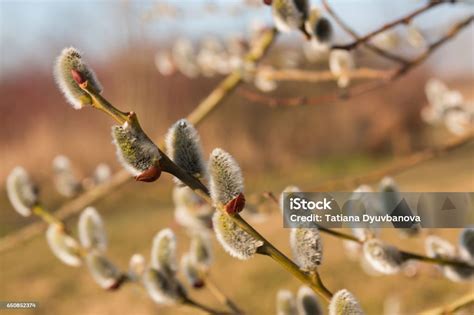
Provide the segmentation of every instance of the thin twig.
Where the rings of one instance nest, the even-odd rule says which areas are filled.
[[[312,191],[331,191],[343,189],[353,188],[359,185],[376,182],[386,176],[399,174],[422,163],[441,156],[447,153],[462,147],[470,143],[474,140],[474,133],[472,132],[448,142],[441,146],[428,148],[414,153],[406,157],[399,160],[388,166],[361,176],[351,177],[327,181],[312,188]]]
[[[347,24],[338,16],[329,4],[327,0],[322,0],[323,4],[326,10],[333,18],[340,27],[349,34],[357,41],[360,40],[359,35]],[[399,56],[391,53],[390,52],[380,48],[367,42],[363,42],[364,46],[372,51],[377,54],[383,57],[399,63],[403,65],[409,62],[404,58]]]
[[[62,220],[76,214],[84,208],[100,200],[120,187],[134,179],[126,170],[119,170],[109,181],[90,189],[74,199],[67,202],[58,209],[55,213],[56,217]],[[187,116],[187,120],[196,126],[206,119],[225,99],[227,99],[242,81],[243,77],[240,69],[228,75],[198,106]],[[33,238],[44,230],[44,223],[40,221],[32,223],[0,239],[0,253],[14,248],[18,245]],[[261,38],[250,50],[244,59],[248,62],[258,62],[267,52],[277,35],[276,30],[272,29],[262,34]],[[163,140],[159,141],[161,147],[163,144]]]
[[[37,216],[45,223],[50,226],[51,225],[55,225],[59,227],[64,234],[70,236],[68,237],[74,238],[70,233],[65,224],[52,213],[40,205],[36,205],[32,210],[32,213]],[[127,283],[134,282],[129,276],[126,272],[120,272],[119,276],[117,277],[115,283],[107,290],[116,290],[121,289],[123,285]],[[93,250],[93,249],[82,246],[82,244],[78,243],[78,248],[74,251],[80,258],[84,260]]]
[[[445,35],[436,41],[430,44],[427,48],[424,53],[423,53],[413,60],[400,68],[397,73],[393,76],[392,80],[394,80],[401,76],[405,74],[413,68],[424,62],[434,51],[440,47],[445,43],[455,37],[462,29],[466,27],[471,23],[472,23],[474,19],[474,15],[470,15],[470,16],[458,23],[452,26]]]
[[[333,103],[337,101],[343,101],[353,97],[359,96],[380,88],[402,77],[421,64],[442,45],[453,38],[463,29],[472,23],[474,19],[473,14],[465,19],[451,27],[449,31],[442,37],[438,40],[429,45],[425,52],[424,52],[414,59],[392,71],[392,74],[381,80],[376,80],[369,82],[355,85],[343,91],[342,93],[338,90],[325,94],[312,97],[302,96],[282,98],[266,95],[246,89],[239,89],[240,95],[253,102],[271,107],[284,106],[291,107],[296,106],[325,105]]]
[[[205,313],[207,314],[220,315],[232,315],[233,313],[226,312],[218,310],[216,310],[208,306],[202,304],[189,297],[185,297],[184,301],[182,303],[187,306],[200,310]]]
[[[407,251],[399,250],[404,259],[408,260],[409,259],[421,261],[434,264],[455,266],[458,267],[472,269],[474,270],[474,266],[471,265],[463,261],[452,259],[438,258],[434,258]],[[322,232],[335,237],[338,238],[362,244],[365,242],[352,235],[341,232],[335,229],[328,228],[321,225],[317,224],[318,229]],[[279,207],[280,207],[278,200],[275,198],[268,198],[273,202]],[[271,192],[265,192],[264,195],[275,195]],[[320,190],[311,190],[314,191],[322,191]],[[473,138],[471,135],[471,141]]]
[[[268,242],[267,241],[264,245],[258,248],[258,253],[269,256],[270,257],[277,262],[286,270],[301,281],[310,287],[313,291],[321,296],[326,302],[330,301],[333,295],[322,283],[321,278],[317,283],[312,279],[311,275],[301,271],[296,264]]]
[[[435,0],[433,1],[428,1],[426,5],[404,16],[386,24],[367,34],[358,38],[352,42],[348,44],[340,45],[333,45],[332,48],[335,49],[345,49],[350,50],[355,48],[360,45],[365,43],[369,40],[375,36],[396,26],[402,24],[409,24],[413,18],[441,4],[446,3],[451,3],[455,1],[449,0]]]
[[[420,312],[420,315],[445,315],[452,314],[459,310],[469,306],[474,305],[474,292],[471,292],[461,297],[446,305],[441,306],[436,308]]]
[[[332,92],[312,97],[304,96],[288,97],[284,98],[267,95],[244,88],[240,88],[238,92],[241,96],[254,103],[264,105],[271,107],[294,107],[305,106],[328,105],[340,101],[348,100],[349,98],[359,96],[377,89],[385,85],[388,80],[376,80],[354,86],[344,91],[336,90]]]
[[[211,293],[221,304],[225,305],[231,309],[235,314],[244,314],[242,310],[227,296],[221,290],[210,278],[208,274],[205,279],[205,286]]]
[[[291,81],[318,82],[333,81],[337,79],[331,71],[327,70],[315,71],[294,69],[270,70],[266,69],[261,71],[261,73],[266,79],[276,81]],[[350,79],[384,79],[388,78],[392,75],[392,71],[381,70],[369,68],[358,68],[347,74]]]

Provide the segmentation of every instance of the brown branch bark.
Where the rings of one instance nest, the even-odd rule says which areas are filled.
[[[332,17],[335,21],[342,29],[353,37],[355,41],[359,41],[360,37],[349,25],[345,23],[343,19],[339,17],[329,4],[327,0],[323,0],[322,3],[326,10]],[[404,58],[400,56],[390,53],[390,52],[380,48],[367,42],[364,42],[363,45],[368,49],[381,56],[385,58],[399,63],[403,65],[409,62]]]
[[[358,38],[352,42],[348,44],[340,45],[333,45],[332,48],[335,49],[341,49],[352,50],[360,45],[365,43],[375,36],[396,26],[402,24],[409,24],[413,18],[441,4],[446,3],[451,3],[456,2],[451,0],[433,0],[427,2],[427,4],[420,8],[404,16],[386,24],[371,32],[370,32],[363,36]]]

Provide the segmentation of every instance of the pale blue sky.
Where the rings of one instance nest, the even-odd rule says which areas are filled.
[[[144,23],[139,17],[157,1],[149,0],[128,1],[118,0],[84,0],[80,1],[60,0],[0,0],[0,77],[29,63],[41,64],[45,67],[50,67],[57,52],[64,46],[73,45],[88,53],[88,57],[104,58],[107,53],[124,45],[128,37],[141,37],[158,44],[162,38],[172,38],[180,34],[199,36],[214,34],[245,33],[249,21],[257,17],[271,23],[269,7],[263,6],[259,9],[248,10],[238,17],[229,17],[226,12],[231,7],[239,4],[242,0],[216,0],[218,10],[211,14],[204,12],[203,5],[211,0],[184,0],[168,1],[178,5],[185,13],[179,20],[165,19]],[[401,0],[397,1],[383,0],[372,1],[366,0],[333,0],[333,7],[350,24],[361,33],[377,27],[387,21],[400,16],[412,9],[423,5],[424,1],[418,0]],[[446,70],[457,72],[472,73],[474,69],[474,33],[472,25],[469,30],[457,39],[450,49],[443,48],[443,64],[439,63],[440,58],[433,58],[430,62]],[[430,32],[443,29],[458,18],[473,12],[473,6],[463,5],[443,5],[416,20],[416,24]],[[320,1],[312,1],[314,5]]]

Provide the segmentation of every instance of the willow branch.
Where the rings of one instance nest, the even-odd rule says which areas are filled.
[[[295,69],[272,70],[266,69],[261,71],[261,73],[266,79],[276,81],[290,81],[319,82],[333,81],[338,79],[328,70],[314,71]],[[354,79],[387,79],[392,75],[392,71],[381,70],[369,68],[358,68],[348,73],[349,78]]]
[[[40,205],[33,206],[32,213],[37,216],[45,223],[49,225],[54,225],[59,226],[62,231],[66,235],[72,238],[74,238],[73,236],[67,228],[65,224],[52,213]],[[107,290],[117,290],[121,288],[126,283],[133,282],[126,272],[120,272],[120,275],[117,280],[113,287]],[[78,243],[78,247],[76,253],[79,256],[84,260],[87,255],[91,253],[91,249],[86,247],[82,246],[82,244]]]
[[[211,293],[221,304],[225,305],[230,309],[236,314],[243,314],[243,312],[229,297],[225,295],[219,287],[210,279],[209,275],[207,275],[205,279],[205,286]]]
[[[471,292],[455,300],[448,304],[432,309],[420,312],[420,314],[425,315],[445,315],[452,314],[457,311],[469,306],[474,305],[474,292]]]
[[[183,305],[185,305],[202,311],[203,312],[207,314],[220,315],[232,315],[233,313],[226,312],[218,310],[216,310],[208,306],[202,304],[189,297],[186,297],[183,302]]]
[[[54,224],[60,226],[66,235],[73,237],[68,231],[64,223],[60,220],[53,214],[41,206],[37,205],[32,209],[32,213],[42,219],[45,223],[50,224]],[[183,304],[200,310],[207,313],[212,314],[242,314],[238,309],[233,302],[228,299],[225,300],[232,306],[233,313],[228,313],[216,310],[215,310],[192,299],[188,296],[184,296]],[[117,290],[123,287],[124,284],[128,282],[136,282],[128,276],[126,272],[121,272],[120,278],[114,286],[112,290]],[[84,259],[90,252],[91,254],[91,249],[84,247],[80,244],[78,244],[79,248],[77,253],[80,257]],[[113,113],[116,109],[109,111]],[[108,111],[104,111],[106,112],[110,115]]]
[[[238,226],[257,240],[261,241],[263,245],[259,249],[259,253],[270,257],[288,271],[310,287],[328,302],[329,302],[333,294],[318,283],[313,282],[310,275],[300,270],[296,264],[277,249],[238,214],[230,215],[229,216]],[[164,152],[160,152],[160,156],[159,165],[163,171],[173,174],[175,176],[199,195],[212,204],[208,189],[196,178],[188,174],[171,160],[167,156]],[[246,62],[253,62],[259,59],[266,52],[277,33],[275,29],[271,29],[262,35],[261,44],[253,48],[248,56],[245,58]],[[87,81],[79,86],[94,100],[94,107],[103,111],[111,116],[114,120],[121,119],[115,114],[121,112],[117,110],[106,110],[102,109],[103,103],[113,108],[104,98],[96,96],[98,93],[93,89],[88,88]],[[240,72],[234,72],[222,84],[230,84],[232,89],[241,81]],[[133,119],[132,123],[139,128],[138,118],[130,112],[126,119]],[[219,205],[215,208],[227,215],[226,211],[222,205]],[[184,302],[192,305],[199,305],[195,302],[189,299]],[[226,94],[221,94],[220,99]]]
[[[399,250],[405,260],[411,259],[433,264],[450,266],[473,269],[474,267],[466,262],[454,259],[438,258],[434,258],[406,251]],[[473,140],[474,140],[474,133],[469,135],[469,137],[463,137],[459,140],[448,144],[440,148],[432,149],[428,152],[437,156],[442,153],[446,152],[459,147]],[[362,244],[365,242],[352,235],[341,232],[337,230],[328,228],[317,224],[318,229],[322,232],[341,239]],[[265,192],[263,196],[269,196],[268,200],[273,201],[279,208],[279,201],[274,197],[275,195],[271,192]],[[314,189],[310,191],[328,191],[325,189]],[[367,183],[371,181],[366,181],[362,183]],[[465,140],[469,139],[469,141]]]
[[[271,107],[284,106],[292,107],[295,106],[302,106],[330,104],[339,101],[343,101],[352,97],[356,97],[378,89],[402,77],[421,64],[440,47],[447,42],[455,37],[459,32],[472,23],[474,16],[471,15],[450,28],[446,34],[442,37],[428,46],[426,50],[416,58],[401,66],[390,71],[392,73],[383,79],[355,85],[343,91],[341,94],[339,90],[314,97],[302,96],[283,98],[275,97],[266,95],[246,89],[239,90],[240,95],[253,102]]]
[[[351,87],[347,89],[342,93],[338,90],[328,93],[312,97],[308,96],[285,97],[287,98],[266,95],[259,92],[256,92],[246,88],[239,89],[239,94],[248,100],[255,103],[271,107],[292,107],[307,106],[328,105],[340,101],[347,100],[352,97],[356,97],[367,93],[386,85],[388,80],[378,80],[376,81],[368,82]]]
[[[359,41],[360,39],[359,35],[347,24],[343,20],[343,19],[338,16],[329,4],[327,0],[322,0],[323,5],[328,13],[332,16],[336,23],[346,32],[352,36],[354,40]],[[379,55],[387,59],[397,62],[401,64],[405,64],[408,63],[406,59],[397,55],[390,53],[390,52],[380,48],[367,42],[364,42],[363,45],[370,50]]]
[[[366,34],[366,35],[359,37],[351,43],[343,45],[333,45],[332,48],[335,49],[343,49],[350,50],[355,48],[360,45],[365,43],[375,36],[392,28],[398,25],[403,24],[408,24],[417,16],[441,4],[446,3],[451,3],[455,1],[449,0],[433,0],[427,2],[427,4],[420,8],[404,16],[386,24],[373,31]]]
[[[219,204],[215,205],[210,196],[209,191],[205,185],[197,178],[189,174],[179,166],[172,161],[166,154],[160,150],[160,158],[158,162],[161,170],[171,174],[178,178],[181,182],[193,190],[196,194],[200,196],[217,210],[226,215],[244,231],[250,235],[255,239],[261,241],[263,245],[258,248],[257,253],[265,255],[270,257],[282,267],[296,277],[309,286],[318,294],[328,302],[329,302],[333,294],[320,284],[321,280],[315,284],[308,273],[304,272],[290,259],[281,252],[270,242],[266,239],[245,220],[238,213],[232,214],[226,212],[225,205]],[[80,87],[93,98],[97,92],[92,89],[87,89],[87,84],[84,84]],[[138,128],[140,128],[138,118],[134,115],[129,114],[129,118],[133,117],[132,123]],[[96,107],[100,107],[100,104],[96,104]]]
[[[473,22],[474,18],[474,15],[470,15],[470,16],[458,23],[451,27],[445,35],[436,41],[430,44],[425,51],[425,52],[420,55],[407,64],[401,67],[391,80],[394,80],[403,75],[409,71],[413,68],[416,67],[425,61],[431,54],[445,43],[453,38],[463,29]]]
[[[269,256],[275,261],[279,263],[286,271],[290,273],[302,282],[309,286],[313,291],[321,296],[326,302],[330,301],[333,295],[322,283],[321,279],[315,282],[310,273],[309,274],[301,271],[297,265],[267,241],[263,245],[258,249],[258,253]]]
[[[428,263],[440,265],[451,266],[471,269],[474,270],[474,266],[460,260],[443,258],[435,258],[403,250],[399,250],[400,253],[405,260],[415,260]],[[321,225],[317,225],[318,229],[322,232],[340,239],[358,243],[362,245],[364,242],[356,237],[352,235],[333,229],[327,228]]]
[[[401,173],[422,163],[439,157],[464,146],[470,143],[474,140],[474,133],[472,132],[457,138],[438,147],[431,147],[412,154],[395,162],[388,166],[361,176],[351,177],[327,181],[312,188],[312,191],[331,191],[345,189],[350,189],[360,185],[376,182],[386,176],[395,175]]]
[[[408,260],[415,260],[419,261],[438,265],[451,266],[471,269],[474,270],[474,266],[460,260],[443,258],[435,258],[403,250],[399,250],[400,253],[405,261]],[[322,232],[335,237],[349,241],[356,242],[363,245],[363,241],[349,234],[344,233],[336,230],[323,227],[318,224],[318,229]]]
[[[56,217],[62,220],[76,214],[84,208],[100,200],[120,187],[134,179],[123,169],[112,176],[111,180],[105,183],[99,185],[85,192],[74,199],[67,202],[58,209],[55,213]],[[243,77],[239,69],[230,74],[187,116],[187,120],[196,126],[203,122],[215,109],[227,99],[242,81]],[[14,248],[18,245],[31,239],[42,232],[44,228],[43,222],[35,222],[16,231],[0,239],[0,253]],[[261,37],[250,50],[244,59],[248,62],[257,62],[262,59],[276,38],[277,33],[274,28],[263,33]],[[163,138],[159,142],[163,147]]]

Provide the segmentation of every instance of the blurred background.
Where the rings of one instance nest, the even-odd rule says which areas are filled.
[[[204,40],[216,42],[226,49],[231,41],[249,42],[259,26],[273,26],[270,8],[257,1],[232,0],[126,1],[1,1],[0,6],[0,204],[0,237],[36,220],[20,218],[9,206],[4,187],[6,176],[17,165],[23,165],[42,186],[42,196],[47,206],[53,210],[66,201],[54,191],[51,178],[53,158],[60,154],[68,156],[78,177],[88,177],[99,163],[108,163],[114,172],[119,170],[110,136],[111,119],[91,109],[76,111],[68,105],[55,85],[52,70],[55,59],[64,47],[73,46],[79,49],[100,79],[107,99],[118,108],[137,112],[144,130],[158,140],[176,120],[184,117],[224,78],[222,74],[187,76],[181,72],[163,73],[161,55],[171,53],[178,40],[188,41],[196,52]],[[245,83],[198,127],[206,155],[215,147],[222,147],[236,157],[243,169],[248,193],[279,192],[287,185],[294,184],[309,189],[325,180],[363,174],[423,148],[443,143],[455,137],[441,126],[433,128],[422,121],[419,111],[429,104],[424,92],[426,80],[433,77],[440,79],[470,102],[474,100],[474,29],[471,25],[437,51],[421,66],[401,79],[378,90],[359,97],[313,106],[271,108],[248,100],[238,93],[240,88],[265,93],[251,82]],[[35,314],[147,314],[159,311],[165,314],[192,314],[193,310],[157,307],[148,299],[145,292],[131,286],[114,293],[102,292],[84,270],[66,267],[52,256],[43,237],[39,237],[0,256],[0,300],[32,300],[41,303]],[[400,314],[416,314],[419,310],[436,306],[474,288],[472,283],[453,283],[437,274],[432,267],[424,265],[414,278],[405,275],[370,277],[354,262],[345,258],[340,240],[325,237],[325,261],[320,271],[329,288],[346,288],[355,293],[369,314],[381,314],[388,299],[400,302]],[[125,268],[130,255],[136,252],[148,255],[153,235],[162,228],[172,226],[179,236],[180,248],[187,248],[187,237],[173,221],[171,194],[172,182],[166,175],[156,184],[129,183],[95,205],[105,218],[110,240],[110,256]],[[232,259],[215,243],[216,260],[211,275],[219,286],[250,314],[274,314],[275,293],[282,288],[296,290],[300,284],[262,256],[243,263]],[[395,178],[403,191],[472,191],[474,187],[474,145],[469,146],[405,172]],[[389,1],[341,0],[330,2],[343,19],[361,35],[422,5],[424,1]],[[280,35],[261,64],[278,68],[327,69],[327,59],[308,60],[304,51],[304,38],[297,32]],[[417,18],[413,23],[428,43],[441,36],[448,27],[472,12],[474,7],[461,3],[456,5],[442,5]],[[278,82],[277,89],[266,94],[280,97],[315,96],[339,89],[335,82],[320,83]],[[288,231],[281,228],[279,212],[274,209],[265,222],[255,224],[258,229],[288,253]],[[361,48],[354,55],[357,66],[388,68],[394,65]],[[383,237],[405,249],[423,252],[422,239],[406,240],[385,230]],[[414,57],[424,49],[402,43],[396,51]],[[433,232],[456,242],[458,230],[438,230]],[[342,43],[350,41],[349,37],[335,26],[335,42]],[[216,305],[206,292],[193,292],[197,297]],[[399,26],[396,30],[403,42],[407,29]],[[75,227],[76,218],[67,223]]]

